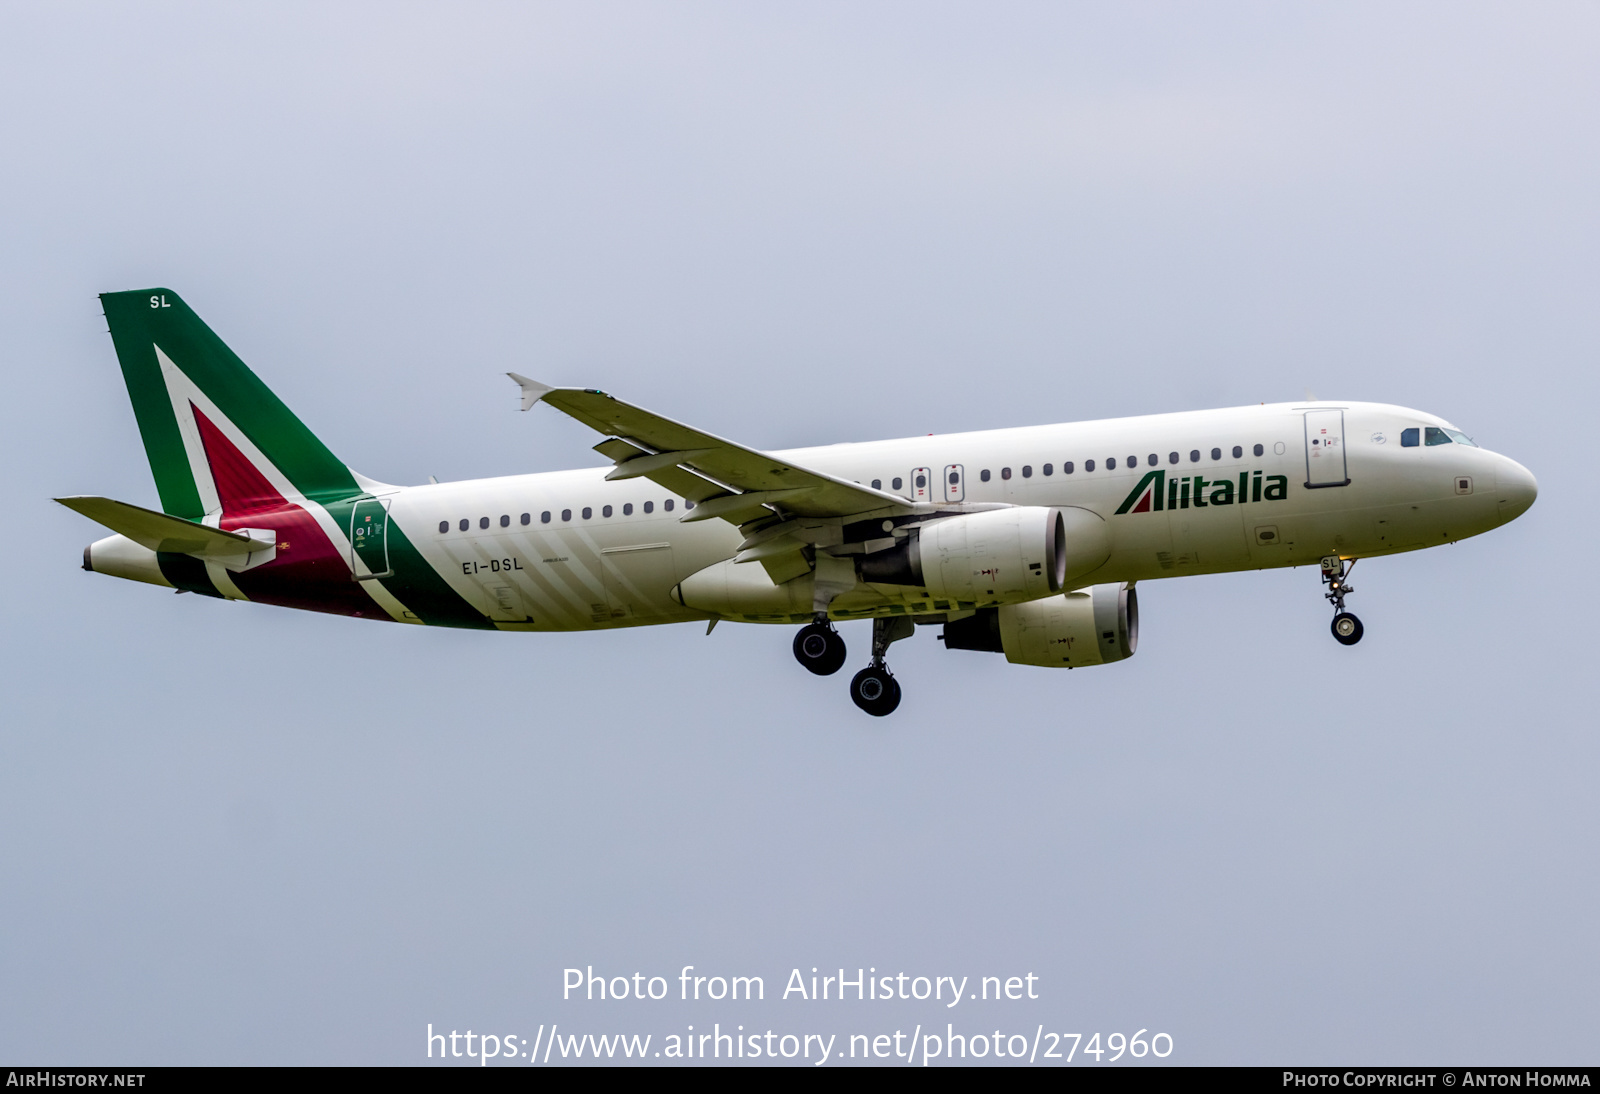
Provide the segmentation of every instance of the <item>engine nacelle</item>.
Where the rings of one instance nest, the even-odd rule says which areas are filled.
[[[1064,589],[1069,581],[1098,569],[1110,555],[1110,540],[1105,521],[1094,512],[1074,507],[1010,507],[940,519],[917,525],[912,535],[899,547],[862,557],[859,566],[862,579],[873,583],[923,586],[936,599],[970,603],[1027,602]]]
[[[1015,507],[969,514],[927,523],[919,529],[917,546],[923,583],[933,598],[954,601],[1027,600],[1061,590],[1065,569],[1065,527],[1059,508]]]
[[[978,611],[974,615],[945,624],[944,640],[947,648],[1003,652],[1009,662],[1049,667],[1079,667],[1124,660],[1136,651],[1138,636],[1138,613],[1136,591],[1127,583],[1106,583],[1067,592],[1063,595]]]

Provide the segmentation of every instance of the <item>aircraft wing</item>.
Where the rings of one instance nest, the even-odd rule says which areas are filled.
[[[153,551],[187,554],[219,560],[233,560],[272,548],[275,544],[244,534],[238,534],[102,497],[92,496],[71,496],[54,500]]]
[[[738,526],[777,515],[795,518],[855,518],[910,514],[930,507],[918,507],[905,498],[784,461],[626,403],[598,390],[549,387],[513,373],[508,373],[523,389],[523,410],[542,401],[609,437],[594,448],[617,463],[607,480],[645,477],[697,504],[681,519],[686,522],[720,517]]]

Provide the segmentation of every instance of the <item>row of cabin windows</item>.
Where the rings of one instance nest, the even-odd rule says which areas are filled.
[[[1076,466],[1072,460],[1061,463],[1061,473],[1068,475],[1075,474]],[[1220,446],[1210,449],[1210,458],[1214,461],[1222,461],[1224,451]],[[1140,463],[1138,455],[1129,455],[1125,462],[1128,469],[1136,469]],[[1196,448],[1188,453],[1189,462],[1198,463],[1202,458],[1202,451]],[[1116,470],[1119,461],[1117,457],[1109,457],[1104,462],[1105,470]],[[1044,463],[1039,470],[1047,477],[1054,475],[1055,467],[1052,463]],[[1020,468],[1021,478],[1031,478],[1034,473],[1033,465],[1024,465]],[[1232,459],[1244,458],[1244,446],[1236,445],[1231,448]],[[1096,461],[1092,459],[1083,462],[1083,470],[1087,473],[1095,472],[1097,466]],[[1182,458],[1178,451],[1168,452],[1167,463],[1178,464]],[[1151,452],[1145,459],[1149,466],[1159,466],[1160,456]],[[999,476],[1003,480],[1012,479],[1012,467],[1002,467]],[[988,468],[979,472],[980,481],[990,482],[993,474]],[[1257,443],[1251,449],[1256,457],[1264,456],[1264,445]],[[893,478],[890,489],[900,491],[902,484],[901,478]],[[874,489],[882,489],[882,480],[874,479],[871,484]],[[953,471],[950,476],[951,485],[956,485],[958,475]],[[926,488],[919,475],[918,488]]]
[[[499,528],[510,528],[512,519],[509,514],[502,514],[498,519]],[[617,512],[611,504],[601,507],[601,518],[610,518]],[[593,507],[583,507],[580,512],[582,521],[592,519],[594,515]],[[663,512],[673,512],[676,500],[669,498],[661,503]],[[478,519],[478,527],[483,530],[491,528],[491,517],[483,516]],[[465,532],[470,530],[472,523],[470,519],[464,518],[458,521],[458,530]],[[539,518],[541,524],[550,524],[553,519],[552,511],[542,511]],[[621,508],[621,516],[631,516],[634,512],[634,503],[625,503]],[[559,521],[570,522],[573,518],[573,510],[565,509],[560,512]],[[532,513],[525,512],[520,515],[519,523],[524,526],[532,524]],[[642,504],[642,512],[649,515],[655,511],[655,502],[647,501]],[[450,531],[450,520],[440,521],[438,530],[441,535]],[[686,500],[684,504],[685,509],[694,509],[695,502]]]

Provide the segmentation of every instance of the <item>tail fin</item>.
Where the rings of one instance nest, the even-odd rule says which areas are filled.
[[[165,513],[197,521],[223,509],[249,508],[254,498],[243,495],[276,493],[282,499],[306,498],[325,503],[362,492],[353,473],[326,448],[173,291],[156,289],[104,294],[100,297]]]

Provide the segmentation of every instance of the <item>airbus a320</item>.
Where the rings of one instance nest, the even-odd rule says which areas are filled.
[[[1295,565],[1318,566],[1338,643],[1360,642],[1364,626],[1345,606],[1354,560],[1447,544],[1500,527],[1529,509],[1538,493],[1534,476],[1514,460],[1484,449],[1450,423],[1425,412],[1377,403],[1308,401],[761,452],[589,389],[551,387],[515,373],[524,411],[541,404],[571,416],[603,436],[595,448],[612,466],[402,487],[367,478],[342,463],[169,288],[105,294],[100,298],[160,497],[160,512],[93,495],[56,499],[115,532],[84,549],[83,569],[196,594],[410,624],[519,631],[570,631],[700,621],[796,625],[794,657],[815,675],[838,673],[849,656],[836,622],[871,620],[870,660],[849,682],[852,701],[871,716],[892,713],[902,695],[885,657],[920,625],[940,626],[946,649],[1001,653],[1011,663],[1071,669],[1126,660],[1137,650],[1139,581]]]

